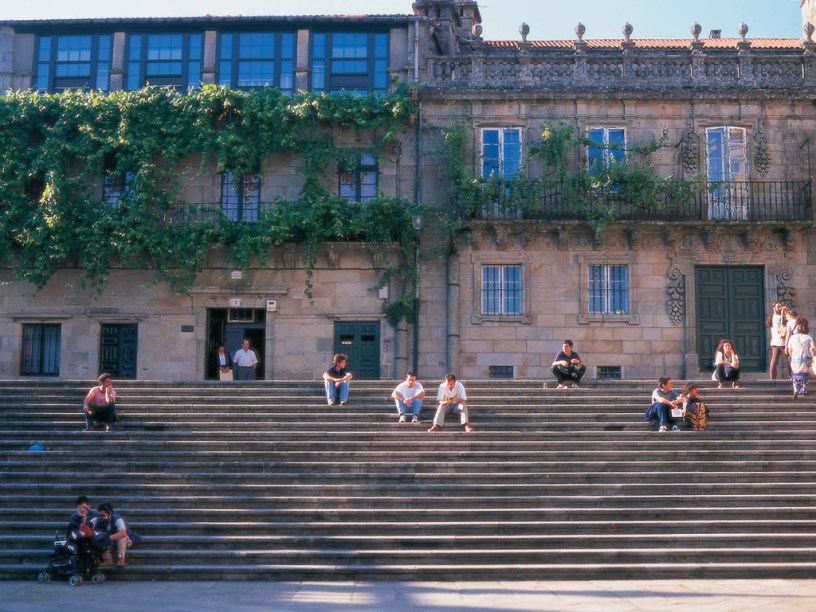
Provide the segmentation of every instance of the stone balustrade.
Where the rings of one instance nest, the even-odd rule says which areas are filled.
[[[542,88],[572,90],[583,87],[598,90],[747,89],[816,89],[816,56],[808,51],[795,49],[785,50],[740,51],[736,49],[705,52],[688,49],[655,50],[651,48],[639,50],[570,50],[565,48],[521,51],[504,49],[491,53],[473,52],[465,56],[430,57],[428,63],[426,87],[432,89],[529,90]]]

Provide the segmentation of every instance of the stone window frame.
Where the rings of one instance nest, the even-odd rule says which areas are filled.
[[[472,280],[472,323],[477,325],[486,322],[492,322],[516,324],[532,324],[532,317],[530,303],[530,274],[531,260],[530,256],[507,254],[490,254],[476,259],[471,267],[473,275]],[[507,315],[485,314],[482,311],[482,290],[483,268],[487,266],[514,266],[521,266],[521,314]]]
[[[21,330],[20,376],[49,377],[60,377],[61,355],[62,322],[51,322],[27,321],[22,323]],[[56,371],[44,370],[47,366],[45,362],[48,358],[47,353],[49,348],[56,353],[54,357]],[[28,363],[36,358],[37,366],[26,369]],[[33,346],[31,342],[36,342],[38,346]],[[51,334],[45,335],[50,330]],[[54,337],[53,331],[57,331]]]
[[[605,254],[597,254],[579,255],[577,260],[579,268],[579,306],[578,323],[584,325],[592,323],[626,323],[637,326],[640,322],[638,311],[636,266],[637,258],[632,254],[624,254],[618,255],[607,253]],[[625,265],[628,269],[628,298],[629,312],[624,314],[606,313],[589,313],[589,267],[596,265]]]

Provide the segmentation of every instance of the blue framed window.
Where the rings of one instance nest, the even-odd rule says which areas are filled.
[[[232,172],[224,172],[221,176],[221,211],[231,221],[254,222],[258,220],[260,204],[260,177],[256,174],[246,174],[237,178]]]
[[[594,144],[587,146],[587,168],[591,175],[608,170],[612,165],[624,163],[626,156],[626,139],[625,128],[592,128],[587,131],[588,138]]]
[[[502,178],[507,179],[520,172],[522,157],[522,147],[521,128],[487,128],[482,130],[482,161],[481,170],[483,178]]]
[[[349,202],[367,202],[376,198],[378,189],[378,162],[372,153],[363,153],[360,158],[358,166],[354,170],[348,171],[340,171],[339,176],[339,196]]]
[[[277,87],[283,92],[289,94],[294,92],[295,83],[296,37],[294,32],[278,32],[245,33],[224,33],[220,35],[219,54],[219,84],[226,86],[245,90],[266,87]]]
[[[388,68],[389,34],[385,33],[353,32],[320,32],[312,34],[311,45],[311,90],[317,92],[337,92],[345,90],[362,94],[371,93],[386,93],[388,88]]]
[[[588,313],[593,314],[629,314],[629,265],[614,264],[616,265],[589,265],[588,270]]]
[[[96,35],[63,35],[39,37],[37,45],[36,74],[34,80],[36,89],[41,92],[58,92],[68,89],[97,89],[103,91],[110,91],[110,67],[112,48],[112,37],[108,34]]]
[[[136,90],[146,85],[171,86],[187,89],[195,89],[201,87],[203,50],[203,35],[199,34],[161,33],[163,34],[133,34],[129,36],[127,47],[127,69],[126,90]]]
[[[481,306],[482,315],[509,316],[522,315],[523,293],[522,267],[519,263],[511,265],[483,265],[482,270],[482,284],[481,291],[482,295]]]
[[[59,376],[61,328],[60,324],[38,324],[23,324],[22,331],[22,345],[21,376]]]

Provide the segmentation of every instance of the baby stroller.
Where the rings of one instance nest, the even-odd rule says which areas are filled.
[[[44,583],[50,583],[53,578],[67,579],[71,586],[81,586],[86,579],[95,584],[102,584],[105,580],[105,576],[99,571],[98,554],[89,538],[80,538],[76,530],[70,529],[66,532],[56,532],[54,543],[54,550],[47,568],[38,574],[38,581]]]

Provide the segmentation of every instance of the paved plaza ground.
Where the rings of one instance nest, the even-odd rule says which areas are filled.
[[[279,582],[263,581],[241,582],[117,582],[112,580],[100,585],[73,587],[58,581],[47,585],[31,581],[0,582],[0,610],[11,612],[38,612],[54,610],[79,610],[86,612],[158,611],[163,612],[219,611],[314,611],[395,612],[413,610],[448,611],[553,611],[564,610],[607,612],[653,610],[658,611],[691,610],[707,612],[794,611],[816,610],[816,580],[679,580],[658,581],[545,581],[413,582],[399,581],[355,582]]]

